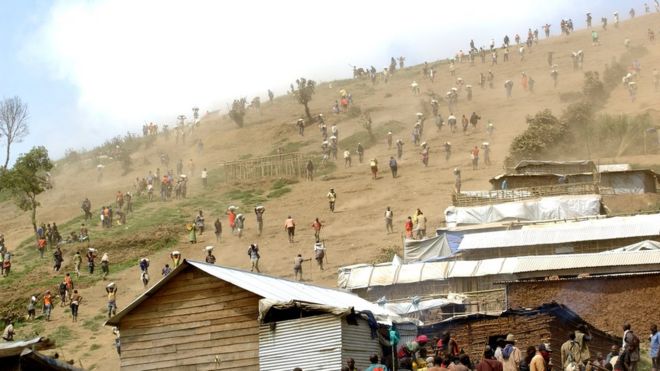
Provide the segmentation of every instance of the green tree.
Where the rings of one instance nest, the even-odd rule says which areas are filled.
[[[521,134],[514,138],[510,146],[509,155],[506,160],[508,166],[512,166],[519,161],[525,159],[540,159],[547,155],[551,151],[558,148],[562,144],[566,144],[572,141],[568,126],[566,122],[555,117],[550,110],[546,109],[531,116],[527,117],[528,128]]]
[[[243,127],[244,123],[244,116],[246,115],[246,111],[247,99],[242,97],[241,99],[237,99],[233,101],[232,106],[229,112],[229,116],[239,127]]]
[[[304,78],[296,79],[296,83],[297,89],[293,89],[293,93],[296,99],[300,104],[304,106],[306,116],[309,122],[313,122],[312,117],[308,106],[311,101],[313,96],[315,92],[315,88],[316,84],[313,80],[308,80]],[[292,83],[292,89],[294,88]]]
[[[583,101],[575,103],[568,106],[562,115],[562,121],[568,125],[569,129],[583,141],[586,152],[587,158],[591,158],[591,143],[594,121],[594,109],[592,104],[586,101]]]
[[[30,212],[32,226],[36,237],[37,226],[36,217],[37,208],[41,205],[37,199],[39,195],[51,187],[49,180],[49,172],[53,167],[46,148],[42,146],[34,147],[27,153],[20,155],[16,161],[12,169],[3,172],[0,178],[0,185],[3,190],[7,190],[12,196],[17,205],[21,210]]]
[[[601,80],[598,72],[593,71],[589,71],[584,73],[583,94],[588,102],[595,105],[599,105],[603,104],[607,100],[609,93],[606,91],[604,83]]]

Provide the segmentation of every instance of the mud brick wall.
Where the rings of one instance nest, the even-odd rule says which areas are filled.
[[[585,320],[599,329],[616,336],[622,336],[622,325],[628,321],[641,339],[645,339],[651,324],[656,323],[660,325],[660,275],[655,274],[648,275],[626,276],[603,278],[593,278],[577,280],[529,282],[509,283],[507,289],[508,307],[513,308],[523,308],[536,307],[554,301],[570,308]]]

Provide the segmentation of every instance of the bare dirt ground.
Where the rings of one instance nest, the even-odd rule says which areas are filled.
[[[293,257],[299,253],[312,258],[313,232],[310,225],[317,216],[323,223],[322,237],[328,246],[328,262],[323,272],[310,262],[305,265],[305,281],[335,287],[337,268],[356,263],[373,262],[384,248],[400,248],[404,219],[419,207],[429,219],[429,232],[442,223],[444,209],[449,205],[453,182],[452,168],[463,169],[463,190],[489,189],[488,178],[503,172],[503,160],[513,137],[525,129],[525,117],[547,107],[559,116],[563,105],[559,100],[559,93],[581,90],[583,73],[572,71],[570,52],[582,49],[585,53],[584,70],[602,71],[605,65],[625,51],[624,38],[630,38],[633,45],[645,45],[650,52],[641,59],[642,72],[637,101],[632,103],[622,85],[616,88],[604,110],[611,113],[639,113],[649,109],[660,110],[660,93],[654,92],[650,76],[653,67],[660,67],[660,47],[647,41],[646,30],[650,27],[659,28],[660,16],[652,13],[623,23],[618,30],[599,31],[602,45],[597,47],[591,45],[590,31],[580,30],[569,36],[553,37],[535,46],[522,63],[512,47],[510,62],[492,66],[479,62],[458,64],[456,74],[474,87],[474,99],[469,103],[461,96],[455,116],[477,112],[483,118],[475,131],[451,134],[446,127],[438,132],[431,120],[427,121],[423,138],[431,147],[429,166],[424,168],[419,152],[412,144],[410,136],[417,112],[430,100],[426,93],[432,91],[443,96],[454,84],[446,64],[437,66],[438,76],[434,83],[423,77],[420,65],[400,71],[386,84],[380,82],[373,88],[368,80],[319,84],[310,108],[314,114],[324,113],[329,125],[339,120],[339,153],[343,153],[342,139],[363,130],[358,120],[333,115],[330,110],[341,86],[352,93],[355,105],[363,110],[377,108],[371,115],[376,128],[390,120],[401,121],[407,127],[393,137],[405,140],[404,156],[399,162],[399,178],[392,179],[386,162],[396,149],[388,149],[385,137],[366,151],[366,158],[378,158],[381,171],[377,180],[372,180],[367,162],[359,164],[355,155],[352,168],[345,168],[340,160],[331,180],[302,181],[292,186],[292,192],[266,202],[264,235],[257,237],[254,216],[249,205],[242,209],[247,215],[246,232],[242,239],[229,235],[224,210],[205,210],[207,225],[220,215],[225,233],[217,245],[212,233],[203,234],[196,245],[189,245],[183,231],[179,248],[185,258],[203,260],[203,246],[214,243],[219,264],[249,269],[246,251],[251,242],[260,244],[262,272],[292,279]],[[308,127],[304,137],[298,136],[294,123],[303,109],[289,97],[278,97],[273,104],[264,103],[260,115],[252,111],[246,118],[247,127],[239,129],[227,119],[213,112],[205,116],[200,127],[187,140],[188,145],[175,145],[173,134],[168,141],[160,137],[152,147],[133,155],[135,170],[122,178],[118,164],[112,162],[106,167],[103,182],[97,183],[94,165],[64,166],[55,172],[56,188],[42,196],[38,220],[63,222],[80,214],[79,204],[87,194],[95,209],[112,200],[116,190],[132,190],[133,179],[159,167],[158,153],[165,150],[173,161],[193,158],[198,173],[205,166],[212,173],[224,161],[235,160],[249,154],[254,157],[270,154],[282,140],[306,143],[300,151],[319,151],[320,135],[316,126]],[[73,324],[60,307],[54,308],[53,321],[44,324],[41,334],[50,334],[62,325],[71,332],[64,346],[58,349],[65,358],[79,359],[84,366],[105,370],[116,370],[119,364],[109,327],[92,329],[81,325],[84,321],[102,322],[105,305],[104,283],[100,283],[81,292],[84,297],[78,324]],[[10,204],[0,204],[0,222],[11,250],[30,234],[28,217]],[[144,291],[135,267],[109,276],[119,285],[118,305],[120,309]],[[491,142],[493,165],[474,171],[470,167],[469,149],[485,141]],[[660,155],[596,159],[602,162],[629,162],[647,165],[659,164]],[[289,245],[283,226],[286,216],[291,214],[298,223],[296,243]],[[554,63],[559,65],[559,86],[554,90],[546,60],[548,50],[554,52]],[[395,217],[395,234],[386,234],[382,215],[387,206],[392,207]],[[495,76],[495,89],[478,88],[479,72],[487,73],[490,68]],[[536,80],[536,94],[523,92],[519,76],[523,71]],[[169,261],[164,252],[151,257],[152,278],[156,278],[162,266]],[[326,197],[329,188],[334,188],[338,195],[336,212],[329,212]],[[213,184],[209,199],[235,188],[230,183]],[[445,161],[441,146],[446,141],[453,143],[452,159]],[[514,81],[513,97],[507,100],[503,84],[508,78]],[[204,155],[199,155],[191,144],[196,138],[204,141]],[[489,139],[484,128],[489,119],[496,126],[495,135]],[[422,95],[412,95],[410,84],[414,79],[420,84]],[[188,193],[201,192],[197,174]],[[444,118],[449,115],[446,105],[440,106]],[[178,207],[175,201],[161,207]],[[195,209],[184,209],[193,218]],[[16,260],[14,269],[20,269],[21,262]],[[65,255],[65,265],[72,258]]]

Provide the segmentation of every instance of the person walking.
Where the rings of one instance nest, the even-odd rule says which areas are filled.
[[[506,336],[505,342],[506,344],[502,351],[502,357],[503,371],[519,371],[522,359],[522,355],[520,350],[515,346],[516,341],[514,335],[510,333]]]
[[[626,369],[629,371],[637,371],[638,364],[640,359],[640,355],[639,346],[640,342],[638,337],[633,332],[630,324],[626,323],[623,327],[624,331],[622,348],[623,352],[621,356],[623,359],[622,363],[626,365]]]
[[[34,296],[32,296],[28,304],[27,309],[27,319],[30,320],[34,320],[36,315],[36,308],[37,298]]]
[[[104,253],[101,259],[102,278],[104,281],[107,277],[109,273],[109,258],[107,253]]]
[[[315,241],[319,241],[320,239],[320,232],[322,228],[322,224],[317,217],[315,220],[311,225],[314,231],[315,235]]]
[[[186,230],[188,231],[188,235],[189,243],[194,244],[197,242],[196,233],[197,228],[196,225],[195,221],[191,223],[186,224]]]
[[[252,273],[255,269],[258,273],[260,273],[259,266],[259,261],[260,257],[258,245],[256,244],[251,244],[247,252],[251,262],[251,271]]]
[[[403,146],[404,144],[402,140],[401,139],[397,139],[396,143],[397,151],[397,159],[401,159],[402,158],[403,150]]]
[[[195,224],[196,228],[199,232],[200,237],[203,234],[205,225],[205,219],[202,210],[199,210],[198,214],[195,218]]]
[[[325,256],[326,249],[323,243],[317,239],[317,240],[314,245],[314,251],[315,259],[321,270],[324,270],[323,264],[323,260]]]
[[[216,218],[216,220],[214,223],[214,231],[216,238],[216,242],[218,242],[221,236],[222,230],[222,225],[220,219],[221,218]]]
[[[73,322],[77,322],[78,314],[78,310],[79,306],[82,301],[82,297],[83,296],[79,295],[78,290],[74,290],[72,295],[71,298],[70,308],[72,316],[72,320]]]
[[[331,188],[327,195],[327,196],[329,203],[329,208],[331,212],[334,212],[335,210],[335,206],[337,195],[333,188]]]
[[[376,159],[372,159],[370,162],[370,166],[373,178],[375,181],[377,178],[378,168]]]
[[[257,205],[254,210],[256,218],[258,230],[258,236],[262,236],[263,226],[263,215],[265,211],[265,207],[261,205]]]
[[[81,254],[80,256],[80,251],[76,251],[73,258],[74,270],[78,278],[80,277],[80,270],[82,259]]]
[[[46,291],[43,296],[43,314],[45,315],[46,321],[50,321],[50,319],[52,308],[52,296],[50,290],[46,290]]]
[[[398,164],[396,160],[393,156],[391,156],[389,161],[389,165],[392,175],[393,178],[396,178],[398,173]]]
[[[117,285],[113,282],[106,286],[107,299],[108,317],[109,318],[110,318],[115,315],[116,315],[117,307],[116,301]]]
[[[59,272],[59,269],[60,271],[63,260],[63,254],[61,249],[58,245],[53,253],[53,257],[54,261],[53,270],[55,272]]]
[[[361,163],[363,162],[364,154],[364,148],[361,143],[358,143],[357,147],[357,151],[356,149],[358,155],[359,163]]]
[[[302,258],[301,254],[298,254],[294,259],[294,275],[296,280],[301,281],[303,280],[303,276],[302,263],[306,261],[311,261],[311,258],[306,259]]]
[[[210,246],[206,248],[207,254],[205,258],[205,262],[209,264],[215,264],[216,261],[216,257],[212,254],[213,248],[214,247]]]
[[[96,255],[95,254],[96,250],[92,248],[89,248],[87,253],[86,256],[88,263],[88,271],[91,276],[94,272]]]
[[[475,145],[471,152],[471,154],[472,166],[473,170],[478,170],[479,156],[479,150],[478,146]]]
[[[208,172],[206,168],[204,168],[201,174],[202,183],[204,188],[206,188],[208,185]]]
[[[386,228],[387,233],[393,233],[393,212],[389,206],[388,206],[385,211],[384,216]]]
[[[285,231],[287,232],[289,243],[294,243],[295,229],[295,222],[291,216],[289,215],[285,221],[284,226]]]

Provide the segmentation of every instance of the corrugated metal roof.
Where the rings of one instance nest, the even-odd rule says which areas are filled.
[[[660,214],[650,214],[589,220],[573,222],[565,222],[549,224],[529,225],[518,230],[498,231],[466,234],[460,244],[459,250],[497,248],[513,246],[526,246],[546,244],[557,244],[581,241],[589,241],[636,237],[660,236]]]
[[[475,261],[451,261],[405,264],[397,267],[392,279],[393,284],[415,283],[425,281],[437,280],[441,281],[453,278],[494,276],[501,275],[506,276],[534,272],[545,272],[541,275],[554,274],[559,274],[563,271],[572,271],[579,270],[587,273],[591,270],[598,268],[610,268],[610,274],[619,273],[629,273],[633,270],[646,272],[660,270],[660,250],[635,251],[576,254],[527,256],[489,259]],[[387,286],[366,280],[362,281],[351,279],[346,281],[339,278],[338,283],[347,289],[356,289],[374,286]],[[374,266],[362,266],[349,269],[342,268],[339,274],[362,277],[368,276],[359,271],[371,271]],[[621,270],[615,271],[618,266]]]
[[[509,280],[499,281],[494,283],[498,284],[519,283],[550,283],[558,281],[575,281],[599,279],[605,279],[625,277],[648,276],[653,276],[660,275],[660,271],[649,271],[647,272],[617,273],[615,274],[606,274],[592,275],[576,277],[564,277],[553,279],[545,280],[531,279]]]
[[[184,262],[172,272],[136,299],[122,311],[107,321],[105,325],[117,325],[123,316],[127,314],[133,309],[159,289],[168,281],[175,278],[185,267],[191,266],[217,278],[242,288],[264,298],[285,302],[296,301],[325,305],[338,308],[353,308],[357,311],[368,310],[377,316],[392,317],[397,317],[395,314],[352,293],[303,283],[221,266],[188,260],[184,260]]]
[[[606,164],[602,165],[597,165],[597,168],[598,172],[624,171],[631,170],[632,170],[632,166],[629,164]]]

